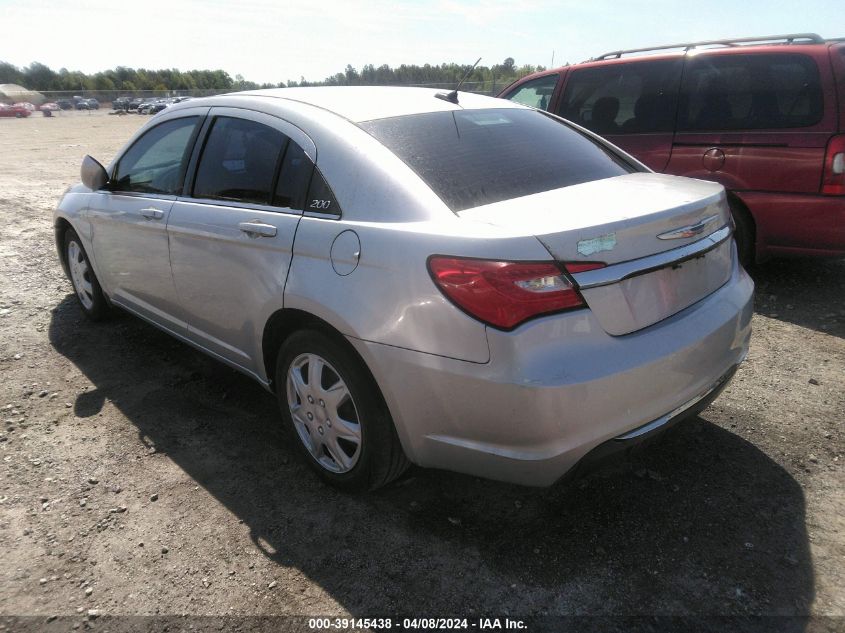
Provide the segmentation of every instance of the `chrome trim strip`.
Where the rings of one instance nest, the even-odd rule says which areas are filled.
[[[312,218],[332,220],[341,220],[341,214],[326,213],[314,212],[306,210],[303,212],[303,216]]]
[[[691,408],[714,392],[726,382],[733,374],[736,364],[733,368],[721,376],[717,381],[704,391],[697,396],[668,413],[656,419],[625,434],[615,437],[614,440],[621,441],[631,440],[646,434],[662,426]]]
[[[612,265],[605,268],[601,268],[574,274],[573,278],[580,289],[588,289],[617,283],[629,278],[648,273],[680,261],[700,256],[715,248],[731,236],[732,232],[730,226],[726,225],[707,237],[687,245],[649,256]]]
[[[175,202],[184,204],[219,207],[225,210],[229,208],[248,211],[254,211],[269,212],[287,215],[298,216],[302,216],[304,212],[287,207],[275,206],[257,203],[252,203],[230,200],[206,198],[197,198],[186,196],[178,196]]]

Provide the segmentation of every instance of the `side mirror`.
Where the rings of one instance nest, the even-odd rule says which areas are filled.
[[[83,160],[81,168],[81,179],[84,185],[90,189],[96,191],[105,187],[109,180],[108,175],[104,167],[96,160],[89,155],[86,155]]]

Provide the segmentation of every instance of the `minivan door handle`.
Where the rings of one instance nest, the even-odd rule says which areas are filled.
[[[155,208],[149,207],[151,208],[145,208],[140,210],[140,214],[144,217],[150,219],[162,219],[164,215],[164,211]]]
[[[277,235],[277,229],[275,226],[259,222],[241,222],[238,226],[241,231],[253,237],[273,237]]]

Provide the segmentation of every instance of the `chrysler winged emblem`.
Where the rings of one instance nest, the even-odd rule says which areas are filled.
[[[718,219],[719,215],[712,215],[694,224],[682,227],[665,232],[656,236],[658,239],[665,240],[690,238],[702,233],[714,222]]]

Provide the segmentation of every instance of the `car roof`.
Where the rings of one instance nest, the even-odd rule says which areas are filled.
[[[407,115],[467,109],[510,108],[521,108],[525,106],[494,98],[467,92],[458,92],[458,104],[438,98],[434,95],[448,93],[450,90],[409,87],[368,86],[331,86],[323,87],[288,88],[248,91],[220,96],[231,97],[259,97],[292,101],[313,106],[333,113],[355,123],[377,119]],[[197,100],[192,100],[192,105],[203,105]]]

